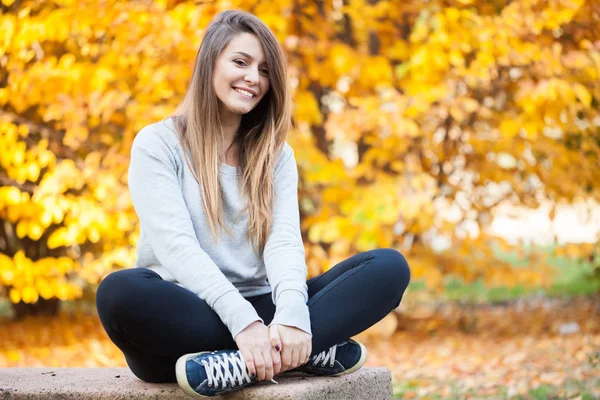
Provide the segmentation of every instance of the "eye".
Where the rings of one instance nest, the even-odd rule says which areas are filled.
[[[248,65],[245,61],[240,59],[233,60],[233,62],[239,66],[248,66]],[[267,76],[269,75],[269,70],[264,68],[259,70],[262,75]]]

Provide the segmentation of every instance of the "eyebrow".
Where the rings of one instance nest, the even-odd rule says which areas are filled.
[[[234,52],[234,54],[239,54],[252,60],[253,59],[255,59],[252,56],[247,53],[243,52]],[[265,62],[261,63],[261,65],[264,64],[266,64],[266,60]]]

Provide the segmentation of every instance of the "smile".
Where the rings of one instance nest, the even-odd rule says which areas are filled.
[[[234,88],[234,90],[242,95],[247,98],[253,98],[254,96],[253,94],[244,90],[236,88]]]

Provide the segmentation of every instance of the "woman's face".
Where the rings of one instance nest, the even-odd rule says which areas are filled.
[[[220,101],[220,112],[223,119],[233,114],[239,115],[248,113],[257,105],[267,92],[270,86],[267,66],[261,43],[255,35],[248,33],[242,33],[234,37],[229,44],[222,52],[216,61],[213,82],[216,93]]]

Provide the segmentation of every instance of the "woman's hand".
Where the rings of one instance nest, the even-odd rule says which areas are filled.
[[[271,380],[274,376],[280,372],[281,364],[280,354],[272,348],[269,339],[269,331],[266,325],[259,321],[255,321],[239,333],[234,339],[246,363],[250,375],[256,375],[259,381],[266,380]]]
[[[297,328],[289,326],[276,324],[270,326],[269,333],[271,345],[277,350],[281,350],[281,367],[280,372],[284,372],[298,367],[308,362],[312,349],[312,344],[311,335]]]

